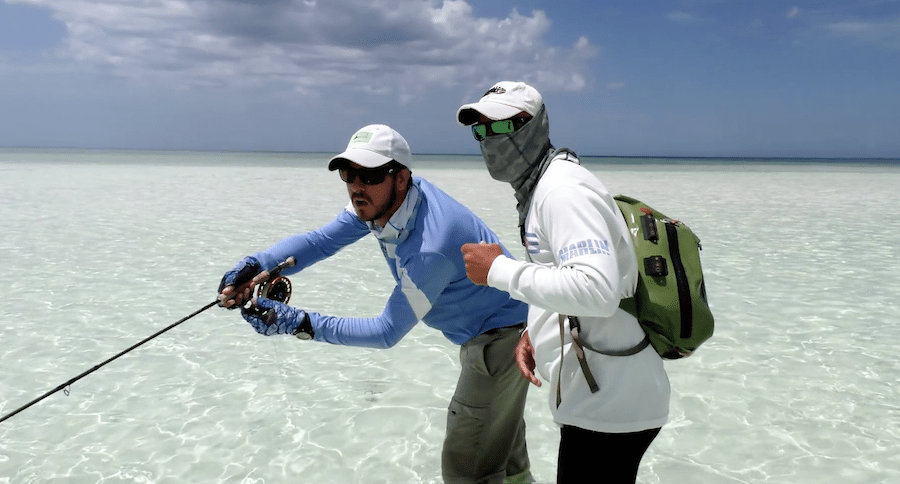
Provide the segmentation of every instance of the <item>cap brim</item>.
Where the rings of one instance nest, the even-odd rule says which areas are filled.
[[[341,165],[347,162],[351,162],[366,168],[374,168],[382,166],[393,160],[391,158],[369,150],[361,149],[349,149],[344,152],[330,159],[327,167],[331,171],[338,169]]]
[[[510,118],[523,111],[521,108],[514,107],[499,103],[488,101],[480,101],[478,102],[465,105],[459,108],[457,115],[457,119],[460,124],[464,126],[468,126],[477,123],[479,119],[479,114],[483,115],[492,120],[501,120]]]

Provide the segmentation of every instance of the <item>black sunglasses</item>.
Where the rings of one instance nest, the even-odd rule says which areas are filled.
[[[501,134],[507,134],[512,133],[523,127],[533,116],[519,116],[510,119],[480,123],[472,125],[472,131],[474,136],[477,141],[481,141],[490,136]]]
[[[374,185],[381,184],[389,174],[395,174],[398,170],[397,166],[392,162],[380,167],[372,168],[361,168],[357,169],[348,167],[343,167],[339,169],[341,179],[348,184],[353,183],[358,176],[361,182],[366,185]]]

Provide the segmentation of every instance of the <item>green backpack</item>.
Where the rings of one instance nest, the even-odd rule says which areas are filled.
[[[638,262],[639,277],[634,297],[622,300],[619,307],[635,316],[647,334],[653,347],[664,359],[676,359],[688,356],[713,334],[714,319],[708,304],[699,251],[701,247],[699,239],[684,223],[669,218],[638,200],[619,194],[615,199],[625,219],[632,237]]]
[[[663,359],[677,359],[688,356],[713,334],[714,319],[708,304],[699,253],[701,249],[699,238],[682,222],[669,218],[640,201],[623,195],[616,195],[615,199],[629,229],[637,257],[639,275],[634,297],[621,300],[619,307],[637,318],[646,335],[640,343],[630,349],[611,351],[594,349],[581,338],[581,325],[578,317],[559,314],[561,348],[564,347],[565,320],[569,320],[569,331],[574,343],[574,350],[591,392],[599,392],[599,387],[587,363],[584,349],[610,356],[630,356],[638,353],[651,344]],[[550,160],[564,150],[578,158],[570,149],[563,148],[550,152]],[[557,406],[562,397],[557,386]]]
[[[599,392],[599,387],[587,363],[584,349],[610,356],[631,356],[651,345],[663,359],[676,359],[688,356],[713,334],[714,320],[707,301],[699,254],[701,248],[699,238],[683,223],[669,218],[638,200],[622,195],[614,196],[631,234],[637,258],[639,275],[634,297],[621,300],[619,307],[637,318],[646,335],[640,343],[629,349],[612,351],[595,349],[581,338],[581,325],[578,317],[559,315],[561,341],[563,341],[564,321],[568,319],[576,356],[591,392]],[[561,393],[557,387],[557,406],[561,400]]]

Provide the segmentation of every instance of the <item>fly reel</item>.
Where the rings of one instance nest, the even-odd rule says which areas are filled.
[[[283,303],[287,303],[290,299],[292,288],[290,280],[284,276],[276,275],[257,286],[256,296]],[[272,310],[260,308],[247,302],[248,307],[244,311],[259,317],[265,321],[270,325],[274,323],[277,316]]]
[[[291,282],[287,277],[278,275],[259,285],[257,291],[257,297],[261,297],[287,304],[290,299],[292,288]]]

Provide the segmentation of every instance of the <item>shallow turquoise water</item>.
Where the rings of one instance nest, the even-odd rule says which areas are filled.
[[[628,193],[687,223],[701,236],[708,290],[717,319],[717,334],[690,359],[666,363],[673,389],[670,420],[645,457],[640,482],[749,483],[890,483],[900,481],[900,374],[892,343],[900,338],[898,256],[900,166],[874,163],[785,163],[732,160],[601,162],[589,165],[613,192]],[[73,384],[69,397],[60,392],[0,424],[0,483],[190,482],[440,483],[440,451],[447,405],[457,378],[457,348],[421,324],[392,350],[357,349],[258,335],[235,313],[214,307]],[[9,296],[0,309],[0,412],[4,415],[212,301],[221,274],[241,257],[294,232],[312,229],[330,220],[348,201],[339,177],[321,167],[328,155],[0,150],[0,288]],[[332,314],[366,316],[379,314],[394,283],[373,240],[366,239],[294,277],[294,305]],[[477,157],[458,156],[449,164],[427,156],[416,170],[474,209],[519,256],[512,189],[490,179]],[[534,388],[528,402],[528,436],[535,475],[543,482],[553,482],[558,436],[547,409],[546,388]]]

